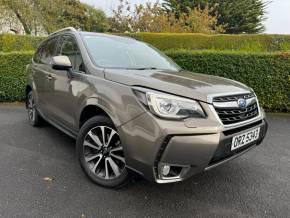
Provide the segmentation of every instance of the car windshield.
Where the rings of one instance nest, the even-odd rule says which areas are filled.
[[[132,39],[123,37],[111,36],[105,36],[89,34],[84,34],[83,37],[86,47],[93,61],[97,66],[105,68],[115,68],[143,70],[150,69],[157,69],[173,71],[179,71],[180,67],[164,54],[155,48],[145,43]]]

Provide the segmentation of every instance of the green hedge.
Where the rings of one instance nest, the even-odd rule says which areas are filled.
[[[216,35],[194,34],[190,34],[158,33],[138,33],[136,34],[123,34],[146,42],[151,44],[156,47],[162,50],[175,49],[200,50],[227,50],[231,51],[233,50],[251,52],[267,52],[286,51],[290,51],[290,35],[283,35],[257,34],[245,35],[247,34],[239,35],[228,35],[222,34]]]
[[[199,73],[205,73],[224,77],[240,81],[252,87],[256,92],[259,98],[261,105],[268,111],[281,111],[283,112],[290,111],[290,53],[280,54],[255,54],[234,52],[188,51],[181,50],[175,51],[173,50],[165,52],[181,66],[185,69]],[[25,70],[26,66],[30,61],[32,56],[32,52],[14,52],[10,53],[0,53],[0,101],[20,101],[24,99],[24,92],[26,77]]]
[[[265,52],[288,51],[290,50],[290,35],[254,35],[256,34],[248,35],[222,35],[224,34],[216,35],[192,34],[158,33],[137,33],[135,34],[118,34],[129,36],[149,43],[162,50],[175,49],[202,50],[232,50],[252,52]],[[7,34],[1,35],[0,33],[0,51],[6,52],[35,50],[36,46],[46,37],[39,37]]]
[[[253,88],[259,97],[260,103],[267,111],[279,111],[283,112],[290,111],[290,53],[273,54],[267,53],[263,54],[251,53],[253,54],[233,52],[191,51],[187,51],[183,50],[175,51],[174,50],[165,52],[169,56],[185,69],[198,73],[204,73],[233,79],[241,82]]]
[[[33,53],[31,52],[14,52],[10,53],[0,53],[0,102],[7,101],[20,101],[24,99],[24,89],[26,81],[26,66],[31,60]]]
[[[24,35],[20,35],[4,34],[0,35],[0,52],[4,52],[21,51],[28,51],[35,50],[40,43],[41,41],[45,39],[45,37],[39,37]]]

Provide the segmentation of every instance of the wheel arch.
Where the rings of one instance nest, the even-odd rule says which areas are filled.
[[[27,96],[30,91],[32,91],[32,89],[31,85],[27,84],[29,85],[26,85],[25,90],[25,103],[26,109],[28,105],[27,104]]]
[[[79,116],[79,120],[78,125],[79,129],[81,128],[86,121],[95,116],[101,115],[104,116],[108,117],[117,128],[117,126],[116,119],[113,119],[109,112],[103,107],[96,103],[90,102],[84,106],[80,112]]]

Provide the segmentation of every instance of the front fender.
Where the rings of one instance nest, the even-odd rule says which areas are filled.
[[[82,112],[86,107],[90,105],[99,107],[102,110],[110,117],[114,124],[117,128],[122,125],[139,116],[145,112],[145,110],[140,104],[129,86],[124,85],[116,83],[106,80],[102,80],[102,82],[96,81],[95,87],[97,88],[86,92],[92,94],[88,97],[83,99],[79,102],[80,108],[79,106],[78,117],[80,118]]]

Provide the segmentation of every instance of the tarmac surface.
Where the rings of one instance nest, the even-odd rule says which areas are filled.
[[[198,175],[186,181],[179,183],[160,185],[148,182],[141,178],[134,178],[127,186],[117,190],[106,189],[92,183],[83,173],[78,163],[75,152],[75,141],[50,125],[39,128],[33,128],[28,124],[26,111],[23,106],[11,105],[0,105],[0,217],[119,217],[290,217],[290,115],[268,114],[269,130],[267,137],[261,145],[240,157],[219,167]]]

